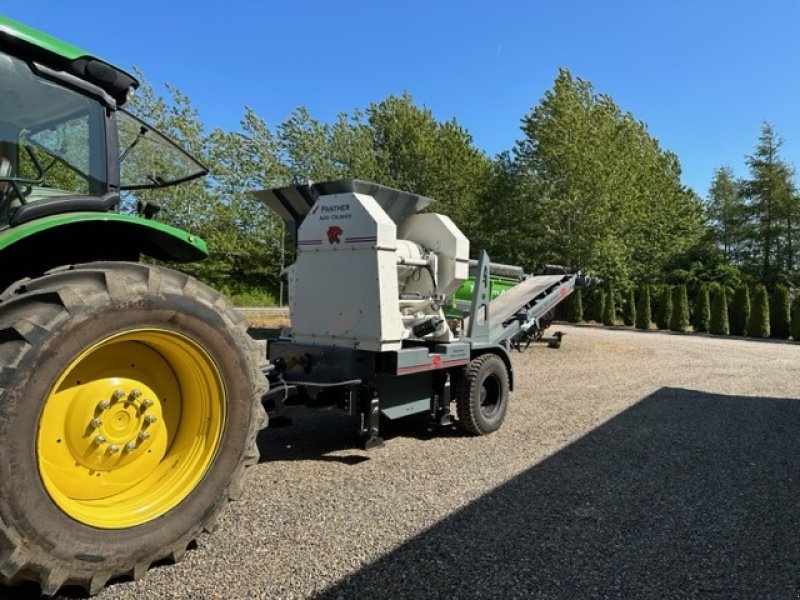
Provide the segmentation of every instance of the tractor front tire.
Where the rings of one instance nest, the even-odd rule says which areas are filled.
[[[456,391],[456,404],[459,426],[467,432],[474,435],[484,435],[495,431],[500,428],[505,417],[509,396],[509,378],[505,363],[497,354],[487,353],[478,356],[467,365],[459,376]]]
[[[200,532],[213,526],[221,507],[240,492],[244,467],[257,461],[256,433],[267,423],[260,399],[267,390],[258,345],[247,335],[244,323],[221,295],[189,276],[168,269],[136,263],[88,263],[54,270],[43,276],[14,285],[0,297],[0,583],[10,585],[26,581],[38,582],[44,594],[54,594],[64,585],[82,586],[90,595],[99,592],[112,578],[142,576],[153,562],[163,559],[179,560],[188,545]]]

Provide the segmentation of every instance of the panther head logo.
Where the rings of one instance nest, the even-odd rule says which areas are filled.
[[[327,233],[328,240],[330,244],[340,243],[340,237],[343,233],[343,229],[338,226],[332,226],[328,228]]]

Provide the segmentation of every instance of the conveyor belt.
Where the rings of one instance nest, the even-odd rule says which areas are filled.
[[[489,314],[490,322],[496,325],[503,323],[528,306],[536,297],[570,276],[560,275],[547,275],[530,277],[490,302],[489,307]]]

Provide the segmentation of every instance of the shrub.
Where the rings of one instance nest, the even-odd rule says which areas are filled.
[[[746,284],[736,288],[730,308],[730,331],[732,335],[742,336],[746,334],[747,327],[750,316],[751,306],[749,290]]]
[[[567,299],[567,307],[566,312],[568,322],[577,323],[583,321],[583,314],[582,291],[581,289],[576,289]]]
[[[752,337],[769,337],[770,331],[769,297],[766,288],[762,283],[755,286],[750,315],[747,326],[747,336]]]
[[[689,328],[689,313],[687,291],[685,284],[679,284],[673,288],[672,295],[672,300],[673,308],[670,320],[670,329],[674,331],[682,332]]]
[[[643,330],[649,330],[651,318],[650,293],[650,286],[645,283],[641,283],[639,291],[639,296],[636,311],[636,327]]]
[[[633,287],[628,287],[626,294],[625,303],[623,309],[623,320],[625,325],[632,326],[636,323],[636,306]]]
[[[670,324],[672,311],[672,290],[670,285],[664,285],[659,296],[659,304],[656,319],[656,324],[658,328],[664,330],[668,329]]]
[[[613,286],[608,286],[605,292],[604,311],[603,309],[602,321],[604,325],[611,326],[615,325],[616,310]]]
[[[790,294],[788,288],[782,285],[778,285],[770,299],[770,325],[771,335],[777,338],[786,339],[790,336],[791,330],[791,309]]]
[[[692,325],[695,331],[702,332],[708,332],[709,330],[711,313],[710,308],[708,286],[705,284],[701,284],[695,297],[692,314]]]
[[[711,316],[709,329],[710,333],[718,335],[727,335],[729,332],[729,327],[727,303],[726,293],[722,286],[715,284],[711,290]]]
[[[793,304],[792,311],[791,332],[792,338],[796,341],[800,341],[800,295],[795,300]]]

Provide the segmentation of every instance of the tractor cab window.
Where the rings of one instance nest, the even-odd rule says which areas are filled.
[[[38,76],[26,62],[10,55],[0,53],[0,206],[5,214],[15,206],[50,197],[69,195],[101,195],[108,190],[106,164],[107,160],[104,109],[98,101]]]
[[[119,110],[116,117],[120,151],[120,187],[124,190],[149,189],[178,184],[204,175],[208,172],[205,167],[164,135],[126,111]]]

